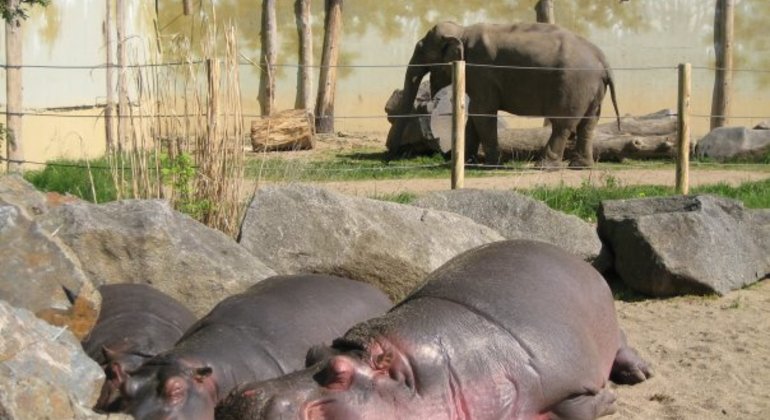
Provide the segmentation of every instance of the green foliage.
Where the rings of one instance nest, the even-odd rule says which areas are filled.
[[[50,4],[50,0],[20,0],[18,6],[14,8],[9,8],[8,4],[8,0],[0,1],[0,13],[5,21],[8,22],[18,19],[24,20],[28,18],[28,8],[37,5],[46,7]]]
[[[370,198],[382,201],[392,202],[400,204],[409,204],[417,198],[416,194],[408,192],[399,192],[401,193],[387,194],[377,194],[370,197]]]
[[[212,203],[210,199],[199,199],[194,196],[194,184],[197,173],[197,169],[191,155],[187,153],[182,153],[177,155],[173,158],[164,153],[160,158],[162,179],[165,184],[173,187],[174,199],[174,207],[178,210],[189,215],[195,219],[200,220],[212,210]]]
[[[116,200],[117,192],[114,185],[109,165],[106,159],[98,159],[87,162],[80,160],[58,160],[50,162],[43,170],[35,171],[28,171],[24,173],[24,178],[31,183],[39,190],[57,192],[63,194],[70,194],[91,202],[100,203]],[[91,168],[89,172],[88,165]]]

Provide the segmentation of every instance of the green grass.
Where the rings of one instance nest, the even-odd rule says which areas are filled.
[[[76,196],[88,201],[100,203],[116,200],[117,194],[108,165],[107,159],[96,159],[88,162],[92,170],[87,169],[86,162],[81,160],[58,160],[51,162],[42,170],[24,172],[24,178],[31,183],[39,190],[57,192]]]
[[[626,186],[618,185],[614,178],[609,177],[603,187],[596,187],[585,183],[579,187],[557,186],[540,187],[518,190],[518,192],[527,195],[544,202],[550,207],[556,210],[575,215],[585,220],[592,222],[596,221],[596,215],[601,202],[607,200],[670,196],[675,194],[674,188],[670,187],[645,185],[635,186]],[[770,179],[753,182],[747,182],[735,187],[725,184],[710,185],[694,187],[690,190],[690,194],[712,194],[742,201],[747,208],[770,208]]]

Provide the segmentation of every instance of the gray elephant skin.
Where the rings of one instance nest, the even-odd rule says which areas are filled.
[[[588,167],[594,163],[592,144],[593,132],[598,122],[605,93],[608,86],[617,116],[618,112],[611,69],[602,51],[586,39],[556,25],[537,23],[522,23],[510,25],[481,23],[464,27],[447,21],[433,27],[416,45],[407,70],[398,114],[409,115],[422,78],[430,72],[431,94],[435,95],[438,90],[451,84],[451,66],[443,64],[462,59],[466,61],[466,92],[470,98],[466,131],[466,160],[476,161],[480,143],[483,147],[486,164],[499,163],[499,153],[496,115],[499,110],[522,116],[548,116],[552,126],[552,133],[542,153],[540,164],[545,167],[561,167],[567,139],[576,138],[575,155],[570,157],[570,167]],[[407,121],[402,117],[391,126],[386,143],[389,158],[394,158],[402,153],[402,137]]]
[[[212,309],[210,313],[191,326],[173,348],[147,361],[139,368],[122,376],[121,395],[125,402],[124,411],[139,419],[213,419],[216,404],[238,384],[269,379],[304,367],[307,349],[333,340],[355,324],[384,313],[392,306],[385,294],[368,284],[334,276],[308,274],[271,277],[256,284],[243,293],[228,297]]]
[[[108,412],[117,412],[122,406],[119,379],[123,373],[135,370],[146,361],[158,354],[172,348],[177,341],[196,320],[194,314],[178,301],[149,285],[143,284],[112,284],[100,286],[98,290],[102,298],[102,305],[95,325],[81,343],[86,353],[104,368],[106,377],[99,400],[94,408],[99,411]]]
[[[605,280],[590,265],[555,246],[537,241],[516,240],[491,243],[458,255],[431,274],[423,285],[383,316],[355,326],[329,348],[317,348],[308,353],[309,368],[283,377],[237,388],[217,407],[218,419],[300,419],[304,420],[359,419],[592,419],[614,412],[614,397],[607,380],[629,385],[650,377],[649,367],[628,344],[617,322],[613,298]]]

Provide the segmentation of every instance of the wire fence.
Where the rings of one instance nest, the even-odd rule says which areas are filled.
[[[0,69],[36,69],[56,71],[77,70],[108,70],[171,69],[186,66],[206,65],[207,60],[196,59],[158,63],[132,64],[121,66],[113,64],[71,65],[28,64],[16,66],[0,65]],[[449,168],[449,163],[433,163],[431,164],[369,166],[361,165],[349,168],[294,168],[299,171],[338,173],[361,171],[367,172]],[[105,112],[68,113],[28,108],[18,111],[5,113],[10,116],[40,117],[77,119],[105,119]],[[431,118],[432,113],[386,114],[324,115],[316,116],[317,119],[330,118],[336,120],[376,120],[416,118]],[[195,113],[185,112],[176,113],[172,112],[161,113],[141,112],[128,115],[113,115],[112,118],[145,119],[166,119],[205,118],[210,115],[204,112]],[[598,68],[575,68],[512,66],[466,63],[467,67],[506,70],[545,71],[598,71]],[[448,66],[452,63],[427,63],[423,64],[397,64],[349,65],[324,66],[318,65],[306,66],[316,69],[327,67],[362,69],[382,68],[387,69],[402,69],[415,66],[422,67]],[[595,118],[603,119],[630,118],[639,118],[645,115],[628,115],[620,116],[608,115],[598,116],[539,115],[527,117],[549,120]],[[537,171],[539,169],[508,165],[485,165],[468,163],[466,167],[472,169],[489,169],[514,173]],[[674,79],[677,66],[652,66],[624,67],[613,67],[613,72],[638,72],[671,71]],[[699,113],[691,113],[690,117],[707,119],[723,117],[738,120],[761,120],[770,119],[770,115],[714,115]],[[0,158],[4,162],[42,166],[79,167],[77,163],[48,162],[19,159]],[[468,117],[483,118],[521,118],[515,115],[470,113]],[[736,68],[731,71],[737,73],[770,73],[769,69]],[[712,72],[719,69],[713,66],[692,66],[694,70]],[[255,113],[239,113],[241,118],[271,118]],[[271,67],[300,68],[298,64],[282,63]],[[254,61],[238,61],[238,66],[255,67]],[[109,167],[88,165],[88,169],[109,170]],[[105,104],[91,107],[91,109],[105,109]],[[677,113],[672,113],[668,115],[675,118]],[[637,163],[635,167],[645,167]]]

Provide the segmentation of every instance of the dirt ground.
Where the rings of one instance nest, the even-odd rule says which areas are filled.
[[[770,419],[770,280],[765,280],[745,289],[736,291],[722,297],[683,297],[668,299],[651,299],[634,302],[617,301],[616,305],[621,327],[626,331],[629,341],[653,367],[656,376],[645,382],[634,386],[611,386],[617,395],[617,413],[607,418],[648,420],[675,419]],[[500,189],[521,188],[562,183],[576,187],[587,181],[603,185],[609,175],[622,185],[649,184],[674,186],[675,176],[671,169],[628,169],[609,172],[600,170],[547,172],[531,171],[492,177],[465,179],[465,188]],[[375,180],[323,183],[325,187],[347,194],[365,196],[409,191],[417,194],[451,188],[449,179],[408,179],[404,180]],[[690,186],[723,182],[734,185],[744,182],[770,178],[770,172],[713,169],[705,170],[694,168],[690,174]],[[355,147],[359,144],[370,144],[371,140],[336,139],[334,143],[321,143],[321,149]]]

